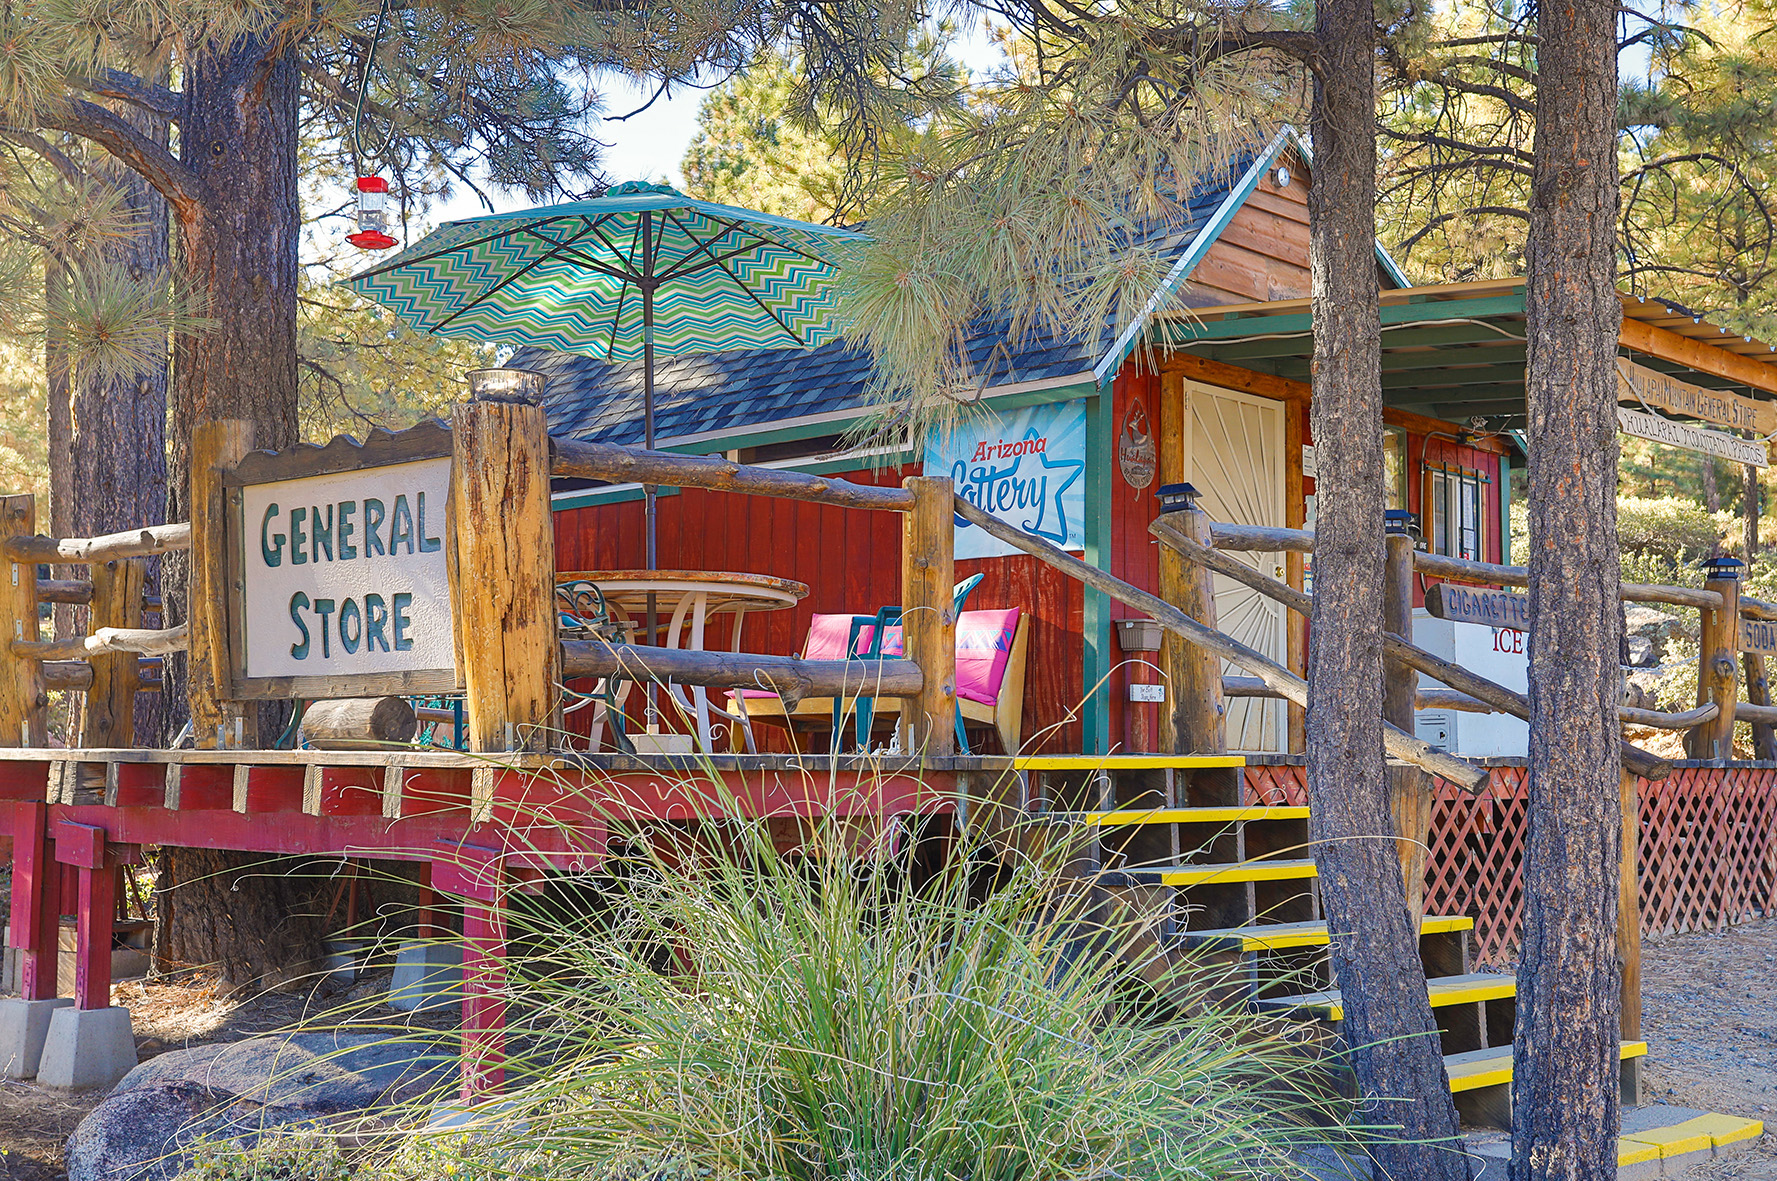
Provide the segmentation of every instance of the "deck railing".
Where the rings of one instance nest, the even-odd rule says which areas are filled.
[[[189,524],[162,525],[90,538],[54,538],[36,535],[36,498],[26,495],[0,498],[0,561],[5,567],[0,588],[0,635],[4,636],[7,660],[0,661],[0,745],[47,745],[48,690],[84,690],[84,706],[76,724],[78,744],[88,747],[126,747],[134,744],[133,707],[137,691],[159,688],[159,681],[142,675],[157,670],[163,656],[186,649],[187,628],[142,628],[144,611],[160,611],[160,597],[147,594],[145,559],[190,546]],[[41,639],[40,603],[87,605],[91,634],[54,640]],[[36,573],[43,562],[89,566],[89,577],[81,580],[40,579]]]

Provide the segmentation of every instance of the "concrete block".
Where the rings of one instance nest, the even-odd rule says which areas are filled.
[[[37,1075],[53,1012],[73,1005],[74,1001],[66,997],[31,1001],[13,998],[0,1001],[0,1072],[8,1079],[27,1079]]]
[[[410,942],[400,947],[387,1001],[394,1008],[405,1011],[431,1011],[452,1008],[462,1004],[462,948],[460,943],[450,942]]]
[[[88,1011],[70,1007],[56,1010],[52,1016],[37,1075],[40,1085],[71,1091],[109,1089],[138,1064],[130,1013],[126,1008],[116,1006]]]
[[[435,1105],[427,1123],[427,1131],[453,1130],[469,1133],[496,1131],[508,1134],[521,1133],[528,1129],[528,1120],[519,1117],[520,1105],[514,1100],[493,1096],[479,1102],[456,1099],[442,1101]]]

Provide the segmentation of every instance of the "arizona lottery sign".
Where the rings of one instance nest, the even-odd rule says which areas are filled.
[[[958,495],[1005,522],[1068,550],[1084,550],[1086,412],[1083,399],[1030,407],[1001,414],[988,414],[960,424],[948,432],[935,426],[928,435],[923,469],[928,475],[950,477]],[[958,558],[996,557],[1021,552],[957,518],[954,556]]]
[[[339,441],[325,449],[251,457],[234,474],[243,479],[358,460],[363,466],[243,483],[232,491],[238,511],[233,559],[240,573],[230,627],[236,696],[351,696],[446,690],[455,686],[455,650],[446,545],[451,460],[448,454],[376,464],[378,450],[397,460],[407,451],[448,448],[448,434],[436,429],[383,437],[360,449],[347,441],[344,455]]]

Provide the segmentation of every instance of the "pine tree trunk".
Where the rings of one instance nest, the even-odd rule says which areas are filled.
[[[1710,456],[1704,455],[1700,457],[1701,469],[1701,485],[1706,508],[1712,513],[1719,512],[1721,507],[1721,500],[1715,460]]]
[[[69,473],[69,504],[56,516],[59,535],[93,536],[166,521],[166,445],[168,355],[163,351],[139,372],[103,380],[91,375],[73,374],[71,386],[71,429],[65,450]],[[112,259],[127,268],[132,279],[148,283],[162,279],[169,264],[170,229],[167,203],[142,176],[122,166],[100,161],[93,169],[99,180],[123,192],[122,208],[134,215],[137,232],[116,247]],[[138,743],[158,744],[162,734],[160,693],[140,693],[135,702],[134,725]],[[168,142],[167,120],[121,103],[118,115],[160,145]],[[76,609],[74,632],[90,631],[85,608]],[[148,593],[158,590],[158,563],[150,563]],[[88,571],[80,566],[74,576],[85,577]]]
[[[168,518],[189,518],[189,450],[194,424],[232,417],[254,422],[256,447],[275,450],[296,442],[298,405],[296,327],[300,217],[297,186],[298,72],[290,48],[251,39],[193,64],[186,78],[180,126],[181,158],[203,176],[206,198],[177,205],[181,273],[218,327],[208,333],[177,338],[168,469]],[[320,927],[312,917],[317,879],[290,873],[289,865],[238,852],[172,850],[162,863],[175,887],[167,896],[157,952],[164,961],[216,964],[232,984],[277,983],[304,969],[320,955]],[[169,626],[187,619],[188,565],[176,554],[161,569]],[[182,661],[167,661],[167,712],[183,723],[185,679]],[[283,728],[289,710],[260,709],[259,744],[269,747]]]
[[[1317,7],[1318,64],[1311,122],[1315,153],[1311,205],[1311,254],[1314,333],[1312,428],[1319,462],[1317,493],[1314,612],[1310,631],[1307,766],[1311,827],[1326,917],[1333,932],[1332,963],[1343,998],[1343,1035],[1359,1089],[1375,1105],[1365,1122],[1399,1126],[1398,1140],[1375,1149],[1379,1175],[1446,1181],[1467,1179],[1466,1158],[1449,1148],[1458,1130],[1401,873],[1382,741],[1384,573],[1384,468],[1377,266],[1374,252],[1375,156],[1374,82],[1375,20],[1371,0],[1321,0]]]
[[[1759,527],[1762,491],[1758,468],[1747,463],[1743,468],[1742,490],[1743,504],[1742,556],[1749,573],[1760,548]],[[1756,432],[1747,431],[1748,438],[1757,438]]]
[[[1615,365],[1622,310],[1615,286],[1617,196],[1617,5],[1611,0],[1569,0],[1539,8],[1540,78],[1529,234],[1527,291],[1530,559],[1529,693],[1532,713],[1528,763],[1529,831],[1523,870],[1525,903],[1515,1038],[1513,1161],[1513,1181],[1614,1179],[1617,1173],[1619,974],[1615,948],[1621,840],[1617,699],[1620,692],[1616,478]]]

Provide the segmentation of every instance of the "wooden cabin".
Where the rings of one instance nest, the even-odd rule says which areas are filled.
[[[843,435],[865,414],[870,359],[846,346],[667,359],[656,368],[658,447],[886,485],[923,473],[951,475],[961,489],[1022,480],[1030,470],[1074,479],[1047,514],[1048,535],[1120,578],[1156,590],[1157,549],[1148,532],[1159,484],[1187,479],[1215,520],[1299,528],[1313,519],[1313,482],[1304,332],[1285,342],[1301,363],[1243,362],[1261,346],[1230,340],[1211,350],[1172,346],[1179,328],[1305,300],[1309,292],[1308,201],[1312,170],[1300,141],[1286,129],[1265,148],[1196,186],[1180,224],[1156,229],[1175,262],[1166,282],[1192,310],[1092,340],[1005,340],[1004,324],[984,323],[971,340],[986,409],[949,438],[935,436],[862,452],[839,450]],[[1159,704],[1130,702],[1131,685],[1155,683],[1154,654],[1121,649],[1116,622],[1135,613],[1024,555],[976,543],[966,525],[958,533],[957,576],[984,575],[967,606],[1023,609],[1031,614],[1021,728],[1027,751],[1089,753],[1154,749]],[[659,501],[659,568],[746,571],[795,580],[811,588],[799,606],[748,621],[748,650],[799,652],[816,613],[872,613],[899,596],[896,521],[807,504],[793,506],[703,491],[663,489]],[[1514,439],[1452,418],[1392,387],[1387,421],[1392,505],[1424,515],[1429,546],[1486,562],[1505,558]],[[612,443],[640,443],[641,370],[582,357],[526,351],[511,362],[548,373],[551,433]],[[565,571],[634,569],[644,562],[642,488],[555,482],[558,567]],[[1281,607],[1223,578],[1217,617],[1230,634],[1303,671],[1306,635]],[[1252,700],[1231,705],[1229,741],[1235,749],[1281,752],[1301,748],[1283,703]],[[1259,556],[1258,565],[1280,568],[1298,588],[1307,574],[1297,556]],[[1379,249],[1378,266],[1384,289],[1404,290],[1406,278]],[[1042,457],[1009,454],[1027,436],[1045,441]],[[1162,351],[1136,355],[1137,334],[1145,330]]]

